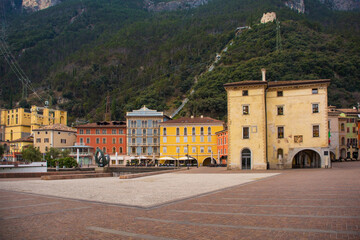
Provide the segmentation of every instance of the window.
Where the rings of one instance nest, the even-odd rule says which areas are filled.
[[[249,127],[243,127],[243,139],[249,139]]]
[[[112,134],[116,134],[116,129],[113,129],[112,132]]]
[[[116,152],[116,148],[114,146],[112,149],[113,154],[114,153]]]
[[[194,136],[192,136],[192,142],[196,142],[196,137]]]
[[[345,131],[345,124],[343,123],[341,123],[341,131]]]
[[[179,128],[176,128],[176,135],[179,136],[180,135],[180,131]]]
[[[163,137],[163,142],[166,143],[167,143],[167,137]]]
[[[277,91],[277,97],[282,97],[283,95],[283,91]]]
[[[135,135],[135,129],[132,129],[132,135]]]
[[[224,145],[226,145],[226,136],[224,139]]]
[[[119,144],[123,144],[123,138],[119,138]]]
[[[100,139],[98,138],[96,138],[96,144],[99,144],[100,143]]]
[[[82,129],[80,129],[79,132],[79,134],[84,134],[84,130]]]
[[[204,135],[204,128],[202,126],[200,129],[200,135]]]
[[[90,144],[90,138],[86,138],[86,143],[89,144]]]
[[[154,138],[153,141],[154,144],[157,144],[157,138]]]
[[[48,147],[46,145],[45,149],[46,153],[48,151]]]
[[[167,147],[163,147],[163,153],[167,153]]]
[[[82,144],[84,142],[82,137],[81,139],[80,137],[80,143]]]
[[[319,125],[313,125],[313,137],[319,137]]]
[[[135,138],[132,138],[132,144],[135,144]]]
[[[347,129],[347,133],[351,132],[350,131],[348,126]]]
[[[284,127],[280,126],[282,127],[278,127],[278,137],[279,139],[284,138]]]
[[[143,129],[143,135],[146,135],[146,129]]]
[[[62,133],[58,132],[59,135]]]
[[[49,143],[49,138],[44,138],[44,143]]]
[[[249,105],[244,105],[242,106],[243,114],[244,115],[248,115],[249,113]]]
[[[204,147],[200,147],[200,153],[204,153]]]
[[[193,136],[196,135],[196,131],[194,126],[192,129],[192,134]]]
[[[113,138],[112,141],[113,144],[116,144],[116,138]]]
[[[100,134],[100,129],[96,129],[96,134]]]
[[[184,127],[184,136],[187,136],[187,129],[188,128]]]
[[[107,134],[107,130],[105,129],[103,129],[102,132],[102,134]]]
[[[248,90],[243,90],[242,92],[242,96],[248,96]]]
[[[167,135],[166,132],[167,132],[165,127],[164,129],[163,127],[163,135],[166,136]]]
[[[312,94],[318,94],[318,89],[317,88],[313,88],[312,90]]]
[[[37,138],[36,141],[36,143],[41,143],[41,138]]]
[[[208,153],[211,153],[212,151],[211,147],[208,147]]]
[[[176,143],[180,143],[180,137],[176,137]]]
[[[208,127],[208,135],[211,135],[211,127]]]
[[[119,147],[119,153],[123,153],[123,148],[121,147]]]
[[[143,138],[143,144],[146,144],[146,138]]]
[[[176,147],[176,153],[180,153],[180,147]]]
[[[319,104],[312,104],[312,113],[319,113]]]
[[[132,147],[131,150],[134,155],[136,152],[136,148],[134,147]]]
[[[196,147],[192,147],[192,153],[196,153]]]
[[[106,149],[107,148],[103,147],[103,153],[106,153]]]
[[[188,137],[186,135],[184,138],[184,142],[188,142]]]
[[[210,135],[208,135],[208,140],[206,141],[211,142],[212,140],[212,136]]]
[[[226,147],[224,150],[224,154],[226,154]]]
[[[204,142],[204,136],[200,136],[200,142]]]
[[[353,127],[353,133],[356,133],[356,129],[357,128]]]
[[[284,115],[283,106],[277,106],[277,115]]]
[[[188,148],[186,147],[184,147],[184,153],[188,153]]]
[[[282,161],[283,157],[283,149],[279,148],[277,151],[277,156],[279,161]]]
[[[90,134],[90,129],[87,129],[86,132],[86,134]]]
[[[103,138],[102,140],[103,144],[106,144],[106,138]]]
[[[157,129],[154,129],[154,135],[157,135]]]
[[[119,129],[118,133],[119,131],[119,134],[123,134],[123,129]]]
[[[155,147],[154,146],[153,151],[156,155],[158,153],[158,149],[159,148]]]
[[[341,145],[345,145],[345,138],[343,136],[341,139]]]
[[[146,152],[146,147],[142,147],[142,153],[145,154]]]

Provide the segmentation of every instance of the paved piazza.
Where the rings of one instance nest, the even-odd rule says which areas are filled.
[[[201,168],[179,173],[165,174],[143,178],[124,180],[113,178],[45,181],[20,179],[11,181],[4,179],[0,180],[0,239],[184,239],[360,239],[360,162],[334,163],[333,169],[302,169],[279,171],[244,172],[240,171],[228,171],[218,168]]]

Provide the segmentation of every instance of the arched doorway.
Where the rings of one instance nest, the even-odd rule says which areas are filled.
[[[305,150],[298,152],[294,157],[292,163],[292,168],[320,168],[321,166],[321,158],[319,154],[315,151],[311,150]]]
[[[251,169],[251,152],[250,150],[246,148],[247,149],[243,149],[241,153],[241,163],[242,169]]]
[[[342,159],[346,159],[346,149],[342,148],[344,149],[341,149],[340,154],[340,158]]]
[[[330,158],[332,162],[335,161],[336,161],[336,157],[335,153],[334,153],[330,151]]]
[[[213,157],[211,161],[211,157],[207,157],[209,158],[204,159],[203,164],[203,166],[210,166],[212,164],[216,164],[216,161]]]

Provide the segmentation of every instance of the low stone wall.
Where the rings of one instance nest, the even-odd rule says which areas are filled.
[[[47,172],[47,163],[46,161],[44,162],[33,162],[29,164],[18,164],[16,163],[12,165],[7,164],[5,165],[0,165],[0,173],[34,173],[32,172],[42,173]]]
[[[76,173],[77,174],[84,174],[95,173],[95,171],[86,171],[88,172],[80,171],[76,172],[55,172],[37,173],[34,172],[30,173],[0,173],[0,178],[33,178],[45,176],[52,175],[57,175],[72,174]]]
[[[112,172],[116,173],[123,172],[132,173],[136,173],[155,172],[159,172],[172,170],[172,171],[176,168],[170,167],[113,167],[107,168],[109,167],[104,167],[104,172]]]
[[[106,177],[111,177],[114,175],[111,173],[92,173],[90,174],[71,174],[61,175],[45,176],[41,176],[41,180],[55,180],[72,179],[91,178]]]
[[[153,172],[138,173],[132,174],[120,175],[119,178],[122,179],[130,179],[135,178],[144,177],[148,176],[161,174],[168,173],[176,172],[185,170],[187,169],[176,169],[174,170],[159,171]]]

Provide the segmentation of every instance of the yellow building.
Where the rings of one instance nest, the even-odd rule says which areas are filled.
[[[20,161],[22,160],[22,156],[21,152],[29,146],[33,145],[33,137],[29,136],[27,137],[26,137],[18,139],[11,141],[9,141],[9,147],[10,145],[9,151],[5,156],[8,162],[9,161]]]
[[[219,163],[217,159],[217,139],[216,132],[223,130],[224,126],[224,122],[207,117],[200,116],[202,117],[190,117],[192,118],[185,117],[160,123],[160,159],[171,158],[186,162],[188,158],[194,162],[198,162],[199,166],[208,165],[215,162]]]
[[[65,111],[33,106],[32,105],[31,109],[19,108],[7,110],[2,110],[0,115],[1,119],[1,123],[0,125],[5,127],[5,134],[4,141],[11,141],[29,136],[30,136],[32,130],[43,126],[55,124],[56,123],[67,124],[67,112]]]
[[[274,169],[312,167],[329,167],[329,163],[327,99],[327,90],[330,80],[314,80],[292,81],[267,82],[263,71],[263,81],[247,81],[224,84],[228,97],[228,138],[229,144],[228,169],[265,169],[270,168]]]

